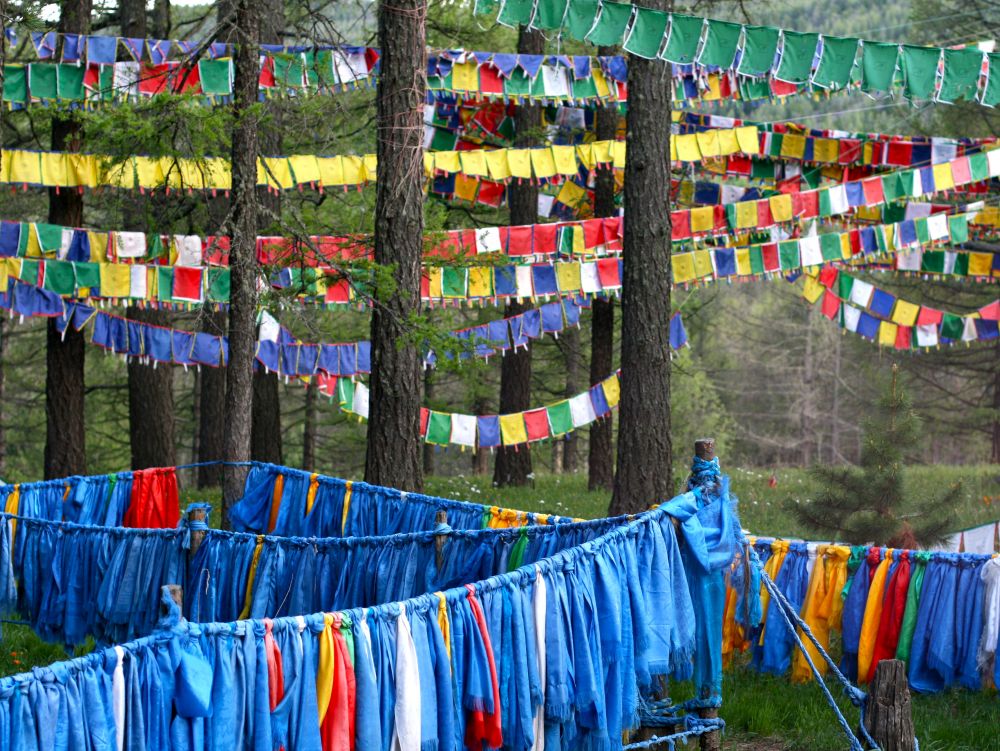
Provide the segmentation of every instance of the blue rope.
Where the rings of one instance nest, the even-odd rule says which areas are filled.
[[[676,748],[677,741],[686,743],[689,738],[712,732],[723,731],[726,723],[720,718],[702,718],[687,714],[683,719],[684,730],[664,736],[653,736],[647,740],[634,742],[623,746],[623,751],[633,751],[663,744],[672,751]],[[668,724],[681,724],[679,721]]]

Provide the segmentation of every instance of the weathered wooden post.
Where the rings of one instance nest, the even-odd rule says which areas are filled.
[[[443,564],[443,548],[447,540],[447,534],[437,534],[434,541],[436,566],[440,570]],[[436,525],[447,525],[447,512],[444,510],[437,510],[435,517]]]
[[[696,457],[705,461],[712,461],[715,457],[715,438],[703,438],[695,441],[694,451]],[[718,729],[702,734],[699,738],[699,744],[701,751],[719,751],[721,747],[721,737]],[[714,707],[705,707],[698,710],[699,717],[706,719],[714,719],[719,717],[718,709]],[[722,633],[716,635],[721,643]]]
[[[173,601],[177,606],[180,612],[183,613],[183,586],[176,584],[165,585]],[[161,603],[160,612],[162,616],[166,616],[169,611],[169,606],[165,603]]]
[[[866,729],[881,751],[915,751],[916,746],[909,691],[905,663],[900,660],[882,660],[877,664],[874,677],[869,688],[868,699],[864,721]]]
[[[193,559],[204,539],[207,530],[201,527],[207,523],[207,514],[208,510],[203,504],[189,510],[187,514],[188,518],[188,524],[194,526],[190,531],[190,545],[188,553],[188,561]]]

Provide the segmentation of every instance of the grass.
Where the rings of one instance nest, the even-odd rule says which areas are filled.
[[[792,685],[786,677],[765,676],[738,665],[725,673],[723,716],[728,724],[724,747],[746,751],[838,751],[847,745],[818,685]],[[586,475],[558,475],[538,474],[530,487],[495,489],[487,476],[427,477],[425,493],[510,508],[588,518],[605,516],[610,495],[586,490]],[[929,696],[913,695],[914,719],[922,751],[969,751],[1000,747],[1000,703],[993,694],[953,691]],[[808,473],[800,469],[775,469],[776,487],[770,487],[771,471],[728,469],[740,506],[742,526],[762,535],[809,536],[785,510],[788,504],[811,502],[819,488]],[[989,466],[908,468],[904,477],[910,494],[935,494],[948,485],[961,481],[962,492],[957,511],[960,528],[1000,517],[1000,469]],[[8,675],[67,657],[61,646],[44,643],[26,626],[5,625],[0,653],[0,675]],[[181,506],[197,500],[212,503],[211,525],[218,525],[218,491],[184,492]],[[858,723],[856,710],[831,686],[852,727]],[[77,650],[83,654],[94,646],[90,644]],[[684,477],[684,469],[679,467],[676,476]]]

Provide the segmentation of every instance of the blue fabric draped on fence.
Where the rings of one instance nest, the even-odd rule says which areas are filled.
[[[243,497],[230,510],[230,521],[234,529],[250,533],[321,537],[386,535],[435,529],[436,512],[446,511],[448,525],[455,529],[478,529],[489,526],[517,526],[542,522],[551,524],[572,521],[565,517],[533,514],[407,492],[360,482],[352,482],[274,464],[254,463],[247,477]]]
[[[935,692],[956,686],[974,690],[1000,683],[1000,663],[995,659],[1000,646],[1000,559],[983,554],[918,551],[760,539],[753,546],[780,591],[827,647],[831,631],[840,631],[842,648],[841,671],[860,685],[873,679],[875,665],[882,659],[896,658],[907,662],[909,685],[918,692]],[[734,635],[733,623],[727,624],[725,649],[752,649],[752,666],[778,676],[791,671],[793,680],[807,680],[810,676],[779,609],[770,603],[761,627]]]
[[[622,748],[622,730],[637,726],[642,698],[658,676],[701,676],[721,663],[718,638],[708,640],[687,582],[698,580],[698,571],[685,571],[669,509],[692,509],[682,527],[687,543],[714,568],[735,546],[732,510],[720,485],[704,491],[699,487],[625,524],[613,522],[605,533],[515,569],[478,582],[402,601],[332,613],[206,625],[183,621],[148,638],[0,681],[0,746],[21,749],[256,749],[451,751],[491,748],[602,751]],[[535,533],[571,542],[562,527],[537,527],[524,530],[456,534],[446,546],[491,535],[507,540]]]

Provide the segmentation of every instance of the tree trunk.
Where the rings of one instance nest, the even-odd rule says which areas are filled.
[[[911,701],[906,674],[906,664],[899,660],[882,660],[876,666],[874,678],[869,688],[865,726],[872,738],[882,751],[912,751],[916,748],[914,728],[911,709]]]
[[[171,20],[171,5],[169,0],[154,0],[152,19],[152,29],[154,37],[160,39],[170,38],[171,29],[172,25]]]
[[[308,384],[305,397],[305,412],[303,434],[303,448],[302,469],[312,472],[315,471],[317,450],[317,411],[318,388],[317,382],[314,378]]]
[[[44,461],[44,472],[47,479],[86,473],[85,435],[84,374],[85,355],[83,334],[68,326],[64,335],[57,331],[54,319],[49,319],[47,327],[46,421],[46,441]],[[48,223],[74,227],[83,227],[83,193],[69,189],[49,188]],[[58,32],[85,35],[90,30],[91,0],[62,0]],[[53,151],[81,151],[79,123],[71,116],[53,116],[51,130],[51,147]]]
[[[266,373],[262,368],[253,372],[253,388],[251,456],[252,460],[279,464],[283,464],[282,430],[281,423],[279,381],[277,373]]]
[[[509,351],[502,357],[499,414],[505,414],[521,411],[530,408],[531,390],[531,345],[519,351]],[[497,449],[493,481],[496,486],[521,486],[529,484],[532,471],[532,461],[529,447],[525,445],[517,447],[501,447]],[[506,189],[511,225],[535,224],[538,216],[538,186],[530,183],[511,182]],[[525,147],[535,145],[541,122],[541,105],[523,103],[518,106],[515,118],[515,147]],[[541,32],[520,27],[517,48],[518,53],[538,55],[544,53],[545,39]],[[505,306],[504,317],[510,318],[530,309],[530,305],[513,300]]]
[[[199,370],[197,394],[199,416],[198,425],[198,444],[197,462],[221,461],[224,457],[225,425],[225,409],[227,369],[223,367],[214,368],[206,367]],[[222,335],[226,333],[226,324],[227,316],[224,311],[203,309],[200,320],[200,329],[214,335]],[[199,466],[197,483],[199,488],[222,486],[222,465]]]
[[[175,417],[173,390],[173,370],[171,365],[161,363],[155,366],[141,362],[138,358],[131,358],[128,363],[129,422],[131,453],[131,466],[133,470],[161,466],[176,466]],[[130,305],[127,314],[129,319],[160,326],[169,326],[171,317],[166,311],[143,310]]]
[[[253,366],[255,347],[255,317],[257,300],[255,259],[258,210],[257,192],[258,118],[255,106],[258,92],[261,9],[259,0],[235,0],[234,33],[236,40],[233,111],[235,122],[232,141],[232,216],[229,229],[230,245],[231,292],[229,314],[229,362],[226,372],[226,427],[223,457],[230,462],[244,462],[250,459],[252,417],[247,405],[252,405],[253,389]],[[223,505],[223,524],[228,526],[228,510],[242,494],[246,470],[242,467],[227,466],[224,470]]]
[[[651,504],[673,496],[670,408],[670,352],[671,282],[670,161],[671,83],[669,63],[630,55],[628,61],[627,153],[625,170],[624,199],[627,213],[623,241],[622,336],[622,373],[617,465],[610,515],[641,511]],[[668,10],[670,0],[647,0],[641,5],[659,10]]]
[[[118,7],[120,32],[123,37],[132,38],[147,38],[146,0],[119,0]],[[156,38],[165,38],[160,35]]]
[[[378,178],[376,190],[374,260],[379,266],[392,267],[394,291],[376,290],[378,301],[372,312],[371,341],[370,408],[365,466],[365,481],[412,491],[423,489],[420,436],[421,359],[418,347],[404,342],[409,319],[419,312],[423,222],[423,111],[426,88],[426,0],[380,0],[378,7],[378,39],[382,54],[376,100]]]
[[[611,297],[604,299],[597,298],[592,301],[591,324],[591,355],[589,379],[591,385],[613,373],[614,321],[614,301]],[[612,491],[614,482],[613,417],[609,415],[608,419],[595,421],[589,429],[588,489]],[[595,182],[595,217],[612,217],[615,213],[614,189],[614,171],[608,164],[607,168],[598,167]],[[619,116],[617,106],[599,107],[596,113],[596,139],[601,140],[613,140],[616,136]],[[598,47],[598,55],[609,56],[617,53],[617,47]]]

